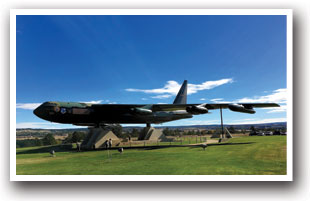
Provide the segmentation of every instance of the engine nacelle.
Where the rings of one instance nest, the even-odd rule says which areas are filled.
[[[251,107],[246,108],[245,106],[237,104],[229,104],[228,107],[231,111],[237,112],[246,113],[254,114],[256,112],[252,107],[250,108]]]
[[[135,114],[144,115],[149,115],[153,113],[152,110],[147,109],[143,108],[133,108],[132,110]]]
[[[190,106],[186,107],[186,111],[191,114],[204,114],[208,113],[208,109],[202,105],[197,105],[199,106]]]

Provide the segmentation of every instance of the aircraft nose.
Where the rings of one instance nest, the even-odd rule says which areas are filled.
[[[36,108],[33,112],[35,115],[41,118],[42,118],[42,117],[44,113],[44,108],[43,110],[42,105],[40,105],[40,106]]]

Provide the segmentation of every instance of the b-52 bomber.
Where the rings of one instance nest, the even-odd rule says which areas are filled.
[[[42,104],[33,111],[35,115],[43,119],[48,121],[66,124],[71,124],[80,126],[101,127],[110,124],[146,124],[148,128],[152,124],[156,124],[188,118],[192,118],[195,115],[207,114],[211,110],[220,109],[220,110],[229,108],[231,111],[245,113],[254,114],[255,112],[254,108],[273,107],[279,107],[279,105],[275,103],[217,103],[187,104],[187,80],[185,80],[182,85],[173,103],[174,104],[94,104],[74,102],[59,102],[49,101]]]

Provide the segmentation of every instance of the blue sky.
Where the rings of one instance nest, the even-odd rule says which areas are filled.
[[[224,123],[252,123],[285,121],[286,117],[286,16],[17,16],[16,27],[17,74],[16,76],[17,128],[71,128],[71,125],[51,124],[33,115],[32,110],[40,103],[51,100],[58,101],[69,101],[107,103],[172,103],[179,87],[186,78],[189,83],[188,103],[241,102],[276,102],[281,104],[282,108],[272,109],[258,109],[255,115],[238,113],[227,110],[223,111]],[[210,114],[198,115],[191,119],[181,120],[163,124],[167,125],[216,124],[220,123],[219,111],[215,110]]]

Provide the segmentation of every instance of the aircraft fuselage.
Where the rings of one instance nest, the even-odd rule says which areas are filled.
[[[142,114],[135,112],[130,108],[126,107],[126,108],[116,105],[107,104],[107,107],[102,108],[95,105],[85,103],[69,102],[45,102],[34,110],[34,114],[43,119],[53,122],[70,124],[83,125],[92,125],[116,123],[122,123],[126,124],[135,123],[160,123],[177,120],[179,119],[190,118],[193,116],[185,111],[160,111]],[[140,105],[141,108],[145,105]]]

